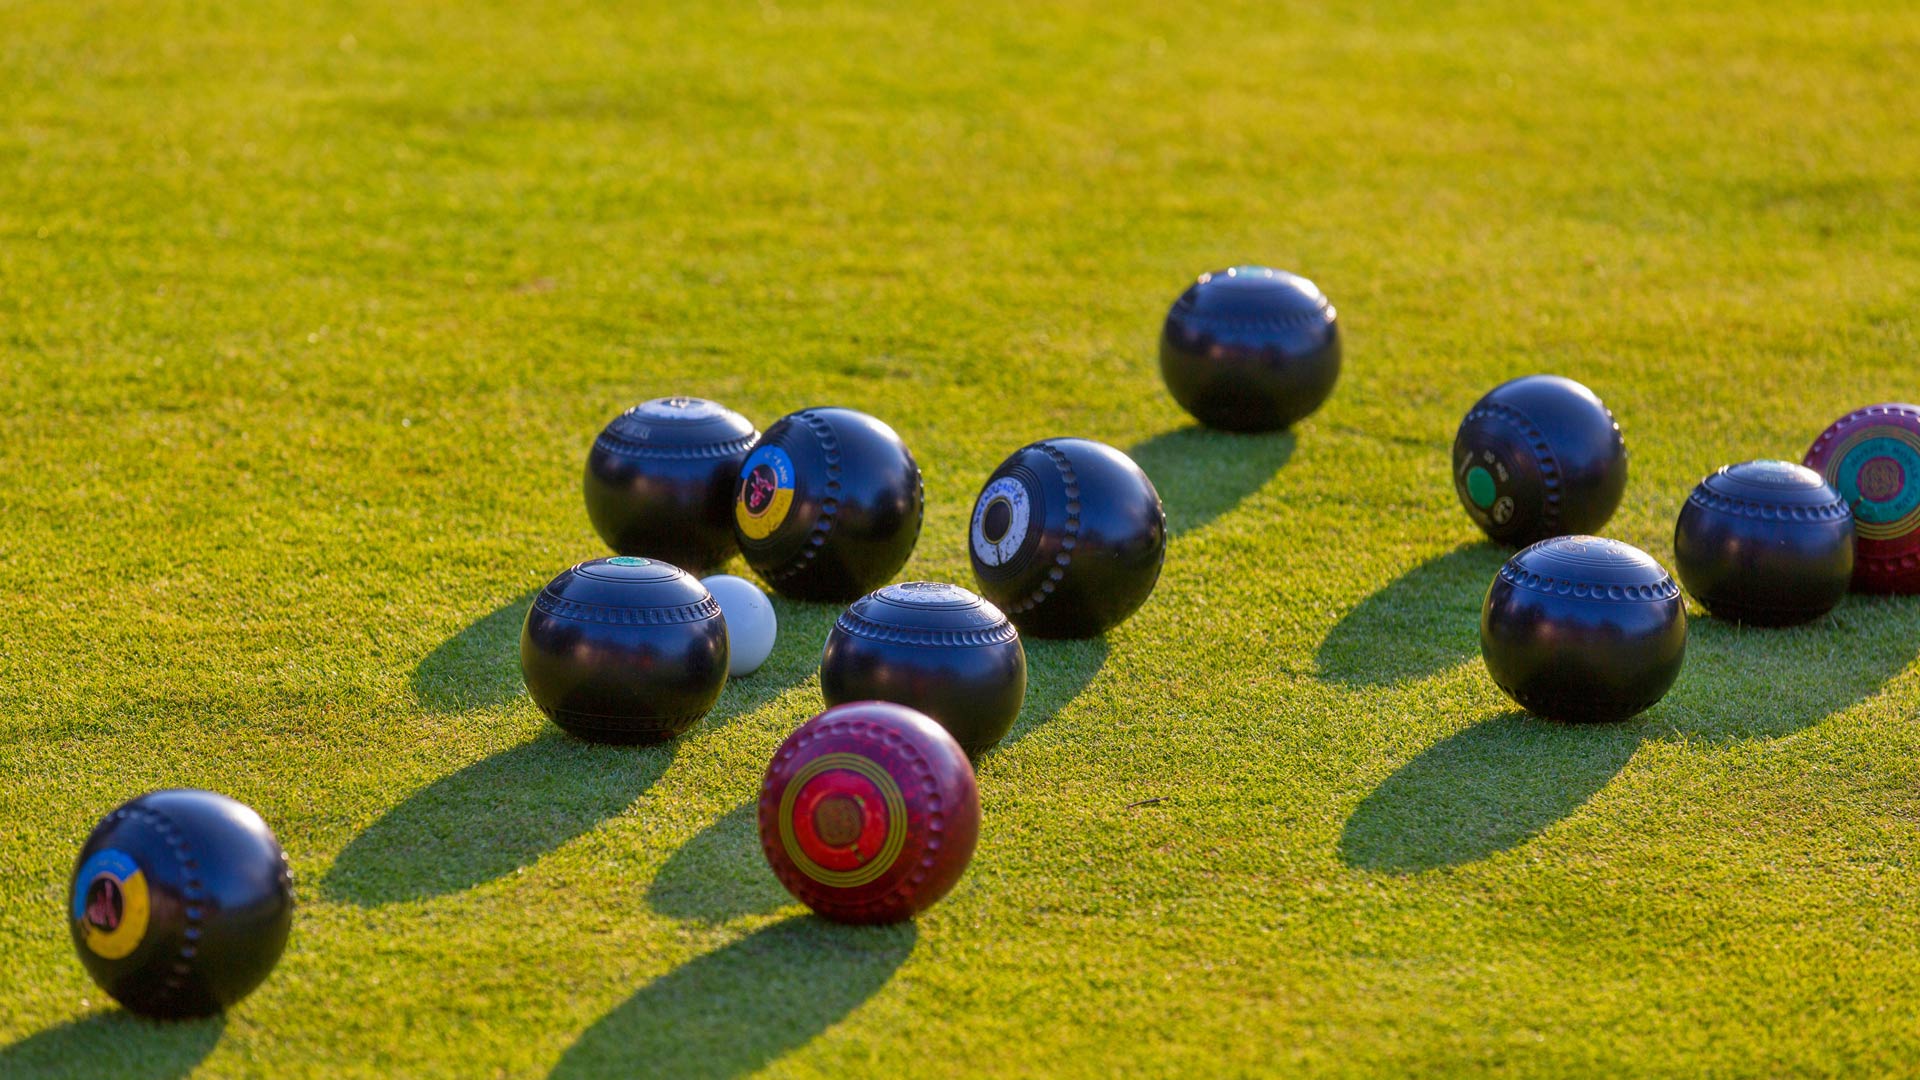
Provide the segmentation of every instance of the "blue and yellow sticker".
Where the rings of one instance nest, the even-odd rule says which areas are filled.
[[[147,881],[133,857],[114,849],[102,849],[87,859],[74,878],[71,915],[80,929],[82,939],[88,949],[105,959],[120,959],[132,953],[144,938],[151,917]]]
[[[735,510],[736,522],[744,536],[757,540],[768,538],[785,520],[794,501],[794,468],[790,456],[780,447],[763,445],[753,451],[742,466]]]

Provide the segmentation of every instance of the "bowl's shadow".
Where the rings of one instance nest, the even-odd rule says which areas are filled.
[[[367,907],[455,893],[508,874],[531,863],[622,811],[661,777],[673,758],[677,743],[648,747],[604,746],[583,742],[551,729],[529,741],[493,755],[427,785],[398,804],[347,843],[321,881],[322,893]]]
[[[538,589],[520,595],[445,640],[417,664],[409,683],[415,698],[427,710],[438,713],[455,713],[502,704],[525,692],[518,661],[518,639],[528,611]]]
[[[844,609],[841,605],[796,601],[770,592],[769,597],[777,617],[777,634],[774,648],[762,665],[751,674],[731,680],[707,723],[722,723],[755,711],[816,674],[829,632]]]
[[[1005,737],[981,756],[1001,754],[1052,721],[1079,697],[1098,675],[1112,650],[1105,636],[1088,639],[1022,639],[1027,659],[1028,681],[1026,695],[1019,715]]]
[[[321,881],[323,893],[368,906],[447,895],[503,876],[530,864],[618,814],[662,777],[680,741],[653,747],[602,746],[576,740],[549,726],[537,737],[436,780],[401,802],[350,841]],[[415,693],[426,706],[455,710],[500,703],[524,692],[518,665],[518,637],[531,592],[469,625],[423,660],[414,677]],[[780,628],[774,651],[757,671],[729,682],[703,725],[723,725],[772,701],[813,674],[825,636],[838,610],[788,601],[773,597]]]
[[[841,927],[810,916],[799,916],[770,925],[655,979],[584,1032],[553,1069],[553,1077],[637,1076],[723,1080],[750,1074],[801,1048],[847,1016],[883,988],[912,951],[918,934],[912,923],[876,928]]]
[[[1791,735],[1867,699],[1908,668],[1920,652],[1920,607],[1897,599],[1852,597],[1831,615],[1811,625],[1787,629],[1748,628],[1708,618],[1691,620],[1686,666],[1674,691],[1645,716],[1614,725],[1561,725],[1509,711],[1449,736],[1409,761],[1362,800],[1348,819],[1338,846],[1343,861],[1359,869],[1408,873],[1469,863],[1515,847],[1578,810],[1624,767],[1642,741],[1669,738],[1710,745]]]
[[[1385,685],[1428,676],[1459,665],[1479,654],[1479,615],[1488,587],[1511,552],[1487,542],[1470,543],[1419,564],[1366,598],[1340,618],[1315,652],[1319,678],[1348,685]]]
[[[190,1075],[219,1043],[226,1022],[223,1016],[183,1022],[151,1022],[116,1008],[69,1020],[0,1049],[0,1077],[90,1078],[111,1077],[121,1080],[174,1080]]]
[[[1339,843],[1339,855],[1349,865],[1374,871],[1409,873],[1472,862],[1513,847],[1573,813],[1620,771],[1642,740],[1641,724],[1565,725],[1539,720],[1515,709],[1480,722],[1437,743],[1392,774],[1360,803],[1348,820]]]
[[[1690,617],[1685,671],[1654,717],[1678,737],[1715,742],[1789,735],[1869,698],[1909,667],[1920,654],[1920,603],[1906,598],[1850,595],[1830,614],[1809,624],[1788,628],[1751,627],[1707,616]]]
[[[675,850],[657,872],[645,895],[650,908],[670,918],[719,923],[743,916],[771,912],[793,901],[769,869],[760,845],[756,799],[750,799],[732,809]]]
[[[1152,479],[1167,511],[1169,536],[1177,537],[1201,528],[1230,511],[1261,488],[1287,464],[1297,443],[1292,431],[1255,435],[1220,432],[1196,425],[1191,425],[1150,437],[1126,451]]]

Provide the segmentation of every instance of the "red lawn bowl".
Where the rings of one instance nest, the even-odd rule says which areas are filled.
[[[871,701],[842,704],[820,713],[793,732],[775,753],[763,780],[758,817],[763,848],[775,875],[795,897],[824,918],[843,923],[878,924],[905,921],[944,897],[965,871],[977,841],[980,811],[975,776],[963,749],[943,727],[922,713],[901,705]]]

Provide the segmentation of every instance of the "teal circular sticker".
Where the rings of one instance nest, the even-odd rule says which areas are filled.
[[[1483,509],[1490,507],[1496,496],[1496,488],[1491,474],[1484,467],[1474,466],[1467,473],[1467,487],[1469,496],[1473,503]]]

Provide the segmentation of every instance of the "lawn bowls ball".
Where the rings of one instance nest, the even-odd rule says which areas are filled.
[[[856,601],[840,616],[827,638],[820,669],[822,694],[828,706],[863,700],[883,700],[911,706],[940,723],[972,757],[1000,742],[1017,718],[1025,695],[1027,662],[1016,628],[996,607],[966,589],[943,583],[911,582],[888,586]]]
[[[657,743],[679,736],[711,709],[725,685],[729,664],[728,634],[721,607],[700,582],[671,564],[645,558],[622,556],[585,561],[559,574],[540,591],[529,610],[521,638],[521,663],[526,685],[535,704],[561,728],[582,739],[612,743]]]
[[[1334,307],[1313,281],[1284,271],[1256,266],[1242,266],[1203,275],[1174,302],[1164,322],[1159,348],[1162,377],[1175,400],[1201,423],[1221,430],[1253,432],[1283,429],[1317,410],[1334,389],[1341,367],[1341,346]]]
[[[589,454],[584,475],[585,502],[591,522],[606,544],[618,554],[659,559],[698,573],[720,566],[737,550],[732,521],[732,498],[740,468],[759,437],[746,418],[712,401],[684,396],[646,401],[620,414],[600,433]]]
[[[294,897],[288,861],[269,827],[256,812],[235,800],[207,791],[177,789],[152,792],[121,805],[97,824],[78,854],[69,890],[69,925],[74,946],[91,979],[128,1010],[153,1018],[180,1019],[214,1015],[243,999],[270,974],[286,946],[293,921]]]
[[[1846,501],[1817,472],[1792,462],[1761,460],[1724,467],[1705,478],[1691,493],[1677,520],[1674,544],[1676,567],[1682,585],[1715,617],[1764,626],[1782,626],[1807,622],[1829,612],[1846,594],[1854,569],[1855,529]]]
[[[1530,714],[1561,721],[1618,721],[1636,715],[1659,701],[1678,677],[1684,658],[1688,629],[1679,587],[1653,557],[1626,543],[1588,536],[1566,536],[1541,541],[1517,553],[1499,571],[1485,599],[1480,630],[1484,665],[1497,685]]]
[[[750,581],[733,575],[715,575],[702,579],[702,583],[721,607],[727,631],[730,677],[749,676],[764,663],[775,645],[777,634],[777,616],[767,595]]]
[[[1841,418],[1820,434],[1803,460],[1837,490],[1851,510],[1857,535],[1852,588],[1862,592],[1908,594],[1920,593],[1920,405],[1889,403],[1865,407]]]
[[[922,713],[895,703],[861,702],[831,707],[800,726],[779,747],[765,773],[758,804],[758,822],[763,851],[777,878],[798,899],[822,917],[842,923],[873,924],[900,922],[931,906],[951,889],[966,869],[978,837],[980,809],[974,772],[963,750],[946,730]]]
[[[993,472],[976,499],[970,525],[970,561],[981,592],[1027,635],[1050,638],[1094,637],[1131,616],[1150,596],[1162,570],[1167,544],[1166,515],[1152,481],[1129,456],[1105,444],[1078,438],[1056,438],[1033,443],[1015,452]]]
[[[893,429],[874,417],[845,408],[813,408],[791,414],[774,423],[740,468],[734,499],[734,529],[745,559],[775,590],[794,599],[845,603],[888,581],[905,564],[918,539],[924,510],[921,472],[912,455]]]
[[[1576,381],[1552,375],[1534,375],[1508,381],[1488,392],[1469,411],[1458,429],[1452,456],[1456,493],[1469,516],[1493,541],[1517,547],[1552,536],[1596,532],[1610,519],[1622,499],[1628,477],[1627,450],[1615,417],[1592,391]]]

